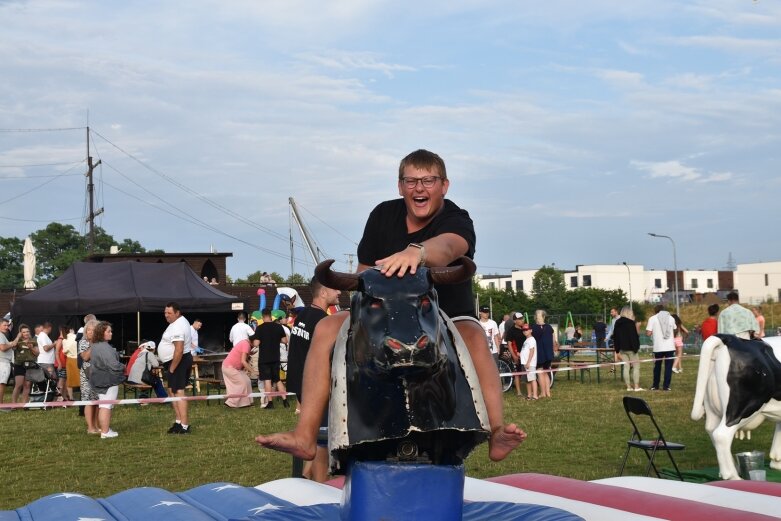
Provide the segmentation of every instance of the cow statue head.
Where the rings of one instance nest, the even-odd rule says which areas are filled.
[[[345,291],[354,291],[349,322],[342,349],[337,341],[332,365],[331,425],[343,425],[339,432],[329,431],[331,454],[339,463],[331,469],[347,467],[350,461],[393,459],[414,445],[414,457],[437,464],[456,464],[488,436],[476,410],[476,403],[482,403],[478,382],[468,383],[462,365],[471,364],[457,348],[455,338],[440,310],[434,284],[456,284],[472,278],[476,267],[469,258],[461,257],[454,266],[439,268],[418,267],[415,274],[388,277],[377,269],[369,269],[357,275],[331,271],[332,259],[319,264],[314,273],[324,286]],[[334,395],[346,398],[333,400]]]

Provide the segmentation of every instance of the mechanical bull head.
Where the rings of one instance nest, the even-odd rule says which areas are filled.
[[[475,271],[475,264],[469,258],[461,258],[457,266],[441,268],[418,268],[415,275],[387,277],[375,268],[359,274],[338,273],[330,270],[333,260],[320,263],[314,272],[318,280],[327,287],[356,292],[352,298],[350,319],[344,325],[334,348],[329,416],[329,443],[334,471],[344,471],[351,461],[401,460],[428,461],[437,464],[460,464],[473,448],[488,437],[488,424],[481,392],[468,352],[455,328],[449,328],[445,316],[440,312],[434,284],[455,284],[469,279]]]
[[[451,284],[464,281],[473,275],[475,267],[470,259],[465,258],[460,266],[443,268],[420,268],[415,275],[407,275],[401,284],[397,277],[387,277],[375,268],[360,274],[335,273],[329,269],[333,261],[326,261],[317,266],[316,275],[326,287],[350,291],[361,290],[354,294],[351,304],[351,334],[356,346],[361,346],[354,353],[357,364],[370,367],[379,372],[407,372],[417,370],[426,372],[448,359],[443,341],[444,325],[440,317],[436,291],[432,284]]]

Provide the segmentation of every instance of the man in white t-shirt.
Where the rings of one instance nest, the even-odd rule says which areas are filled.
[[[501,338],[498,326],[493,319],[489,318],[490,308],[486,306],[482,306],[479,311],[479,321],[485,332],[489,348],[495,361],[498,361],[499,349],[501,342]]]
[[[646,328],[646,334],[652,337],[653,343],[653,353],[655,361],[653,371],[653,384],[651,390],[658,390],[659,388],[662,361],[665,361],[665,367],[664,384],[663,388],[666,392],[671,390],[670,385],[673,365],[675,357],[674,332],[676,326],[675,321],[671,314],[665,310],[663,305],[659,304],[654,308],[657,313],[649,318]]]
[[[192,321],[190,333],[191,333],[191,350],[193,354],[201,354],[203,351],[199,344],[199,331],[202,326],[202,321],[198,318]]]
[[[171,395],[178,397],[185,397],[185,389],[188,384],[193,363],[192,354],[192,341],[190,331],[190,324],[182,314],[177,302],[169,302],[164,308],[164,316],[169,325],[163,334],[158,346],[158,356],[163,363]],[[176,401],[172,403],[175,413],[175,423],[167,432],[171,434],[187,434],[191,433],[188,418],[187,401]]]
[[[48,321],[43,324],[40,332],[37,336],[37,342],[39,353],[37,363],[40,367],[49,372],[52,377],[56,377],[54,365],[55,363],[55,343],[50,339],[49,335],[52,329],[52,324]]]
[[[249,337],[254,334],[254,330],[246,322],[247,316],[244,312],[240,312],[237,317],[237,322],[231,329],[229,333],[229,340],[234,347],[243,340],[249,341]]]

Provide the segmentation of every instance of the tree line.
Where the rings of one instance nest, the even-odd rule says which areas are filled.
[[[39,287],[45,285],[56,278],[75,262],[80,261],[89,255],[89,238],[87,234],[82,234],[71,225],[53,222],[29,235],[36,251],[36,281]],[[12,237],[0,237],[0,288],[21,288],[24,282],[23,269],[23,251],[24,238]],[[163,249],[148,251],[137,241],[127,238],[119,242],[100,227],[95,227],[95,253],[109,253],[111,246],[117,245],[122,252],[145,253],[163,253]]]

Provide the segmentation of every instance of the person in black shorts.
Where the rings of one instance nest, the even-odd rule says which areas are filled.
[[[193,363],[191,351],[192,347],[189,321],[182,315],[178,303],[170,302],[165,306],[164,313],[165,319],[169,324],[158,344],[158,356],[163,363],[171,396],[185,397],[185,389],[189,383],[190,375]],[[168,430],[168,434],[190,434],[190,430],[188,414],[188,404],[186,400],[171,402],[175,413],[175,422]]]
[[[275,384],[279,392],[286,392],[284,383],[280,381],[280,343],[288,343],[287,335],[283,326],[272,319],[270,308],[265,308],[261,311],[262,321],[257,327],[254,334],[250,338],[251,345],[259,347],[258,362],[258,385],[263,384],[262,392],[271,393]],[[261,408],[273,408],[273,397],[270,401],[265,396],[261,400]],[[284,397],[282,401],[285,408],[289,407],[288,398]]]

